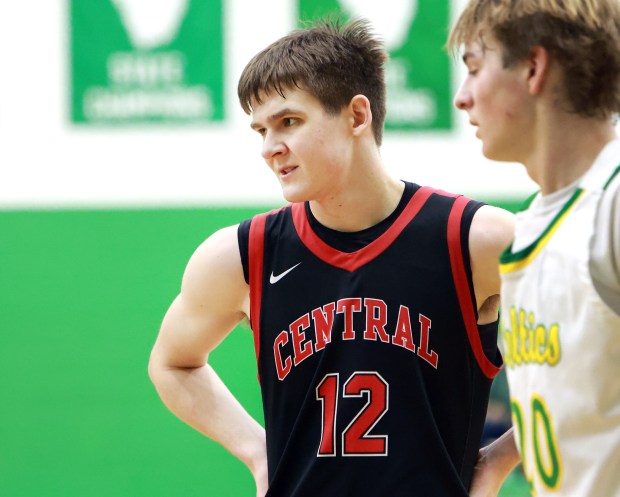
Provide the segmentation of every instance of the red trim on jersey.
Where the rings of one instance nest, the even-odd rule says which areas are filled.
[[[463,258],[461,239],[461,221],[464,210],[470,199],[460,195],[455,201],[449,216],[447,236],[450,259],[455,286],[470,344],[477,362],[485,376],[492,379],[498,374],[501,369],[494,365],[487,357],[482,348],[474,305],[475,301],[471,293]]]
[[[250,294],[250,319],[251,327],[253,332],[256,357],[258,363],[260,352],[260,312],[262,297],[263,274],[264,258],[264,237],[266,221],[268,213],[255,216],[252,220],[250,225],[248,245],[248,263]]]
[[[296,231],[304,244],[316,257],[333,266],[352,272],[376,258],[389,247],[413,218],[417,215],[432,193],[438,192],[430,187],[421,187],[414,194],[402,212],[395,221],[382,235],[366,246],[352,253],[342,252],[333,248],[320,239],[310,226],[303,203],[292,204],[292,216]]]

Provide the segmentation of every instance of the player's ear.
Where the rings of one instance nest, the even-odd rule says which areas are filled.
[[[359,93],[352,98],[348,107],[351,116],[352,130],[355,135],[360,135],[367,130],[371,128],[372,120],[372,114],[370,102],[366,96]]]
[[[528,87],[531,95],[537,95],[541,93],[548,78],[550,67],[550,61],[549,52],[543,46],[534,46],[531,50],[526,62],[528,69]]]

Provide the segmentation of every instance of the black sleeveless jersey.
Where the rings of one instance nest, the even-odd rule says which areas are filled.
[[[497,322],[485,339],[494,353],[485,355],[473,296],[467,239],[471,220],[480,204],[466,198],[409,183],[405,187],[410,196],[375,239],[354,251],[344,251],[325,241],[310,224],[308,204],[294,204],[253,218],[239,225],[240,248],[250,287],[251,316],[264,409],[270,489],[267,497],[415,497],[466,497],[477,457],[492,378],[497,374],[502,361],[496,346]]]

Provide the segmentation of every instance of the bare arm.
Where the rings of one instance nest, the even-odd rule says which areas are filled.
[[[257,483],[257,495],[264,495],[267,489],[267,471],[264,429],[243,408],[207,362],[208,356],[243,318],[249,314],[249,289],[244,279],[237,241],[236,227],[228,227],[214,234],[198,248],[188,263],[183,279],[181,291],[166,313],[149,362],[149,374],[162,400],[173,413],[189,425],[223,446],[248,466]]]
[[[472,222],[469,238],[471,265],[480,325],[497,320],[499,308],[501,283],[499,269],[499,256],[512,241],[514,233],[514,215],[505,210],[490,206],[483,206],[477,211]],[[514,429],[510,428],[505,434],[491,444],[480,450],[470,491],[471,497],[496,497],[503,482],[520,461],[514,438]]]
[[[499,256],[512,240],[514,232],[514,215],[505,210],[487,205],[480,208],[474,216],[470,229],[469,242],[471,265],[476,301],[478,306],[479,324],[485,324],[495,321],[498,315],[500,287]]]
[[[470,497],[496,497],[505,479],[520,462],[520,457],[515,443],[514,434],[514,428],[511,428],[499,438],[487,446],[480,450],[470,490]]]

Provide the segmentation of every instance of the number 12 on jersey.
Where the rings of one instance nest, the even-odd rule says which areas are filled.
[[[366,403],[341,433],[341,448],[342,456],[387,456],[388,444],[388,435],[369,434],[389,408],[389,384],[376,372],[355,372],[347,379],[342,388],[342,394],[343,402],[352,397],[360,398],[365,397]],[[340,378],[339,373],[332,373],[324,376],[316,389],[316,400],[322,403],[321,438],[317,456],[322,457],[337,456],[337,425],[338,405],[340,393]]]

